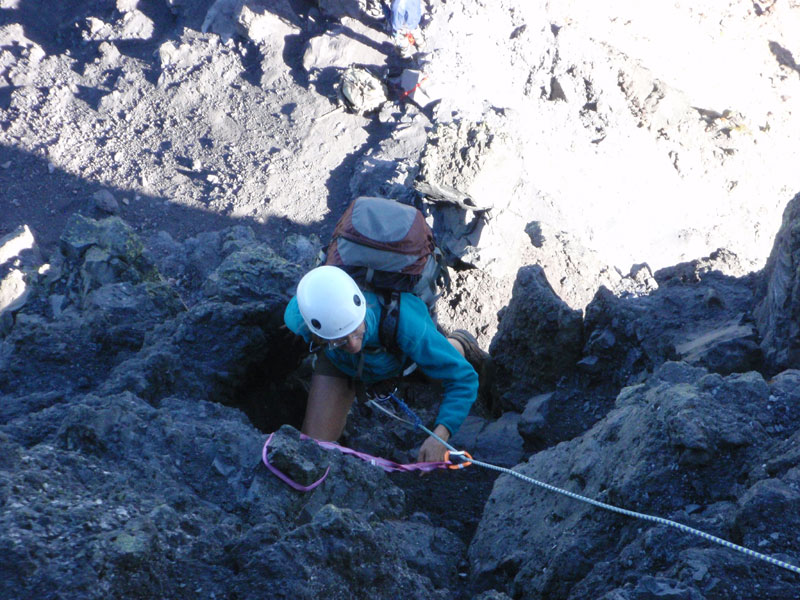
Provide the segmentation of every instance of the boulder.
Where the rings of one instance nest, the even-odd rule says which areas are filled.
[[[450,441],[454,447],[467,449],[472,455],[480,460],[508,468],[515,466],[523,459],[523,441],[518,431],[520,414],[512,412],[507,412],[495,420],[489,421],[469,415]]]
[[[205,295],[211,299],[239,303],[259,300],[271,293],[287,294],[296,284],[303,275],[301,268],[278,255],[267,246],[257,245],[233,252],[225,258],[218,268],[207,278],[203,288]]]
[[[238,31],[242,36],[263,47],[273,45],[278,41],[282,42],[286,36],[298,34],[301,30],[298,26],[297,17],[288,0],[273,0],[267,3],[262,0],[247,0],[240,9],[236,20]],[[277,45],[281,47],[282,43]]]
[[[615,394],[603,387],[582,387],[566,384],[555,387],[553,391],[537,395],[527,400],[518,423],[518,431],[524,442],[524,449],[529,452],[541,450],[580,435],[604,417],[614,405]]]
[[[18,269],[11,269],[6,272],[0,280],[0,333],[5,334],[10,328],[12,323],[11,314],[22,307],[30,294],[30,289],[25,279],[24,273]]]
[[[681,359],[689,363],[704,367],[711,371],[725,375],[737,372],[743,372],[760,369],[762,365],[762,353],[758,343],[758,337],[756,329],[752,322],[744,321],[740,318],[719,325],[713,329],[701,332],[675,347],[676,352]]]
[[[381,529],[386,537],[395,541],[401,558],[413,566],[414,570],[428,578],[435,588],[446,588],[452,580],[459,578],[459,566],[466,551],[466,546],[455,534],[442,527],[433,527],[424,515],[413,516],[408,520],[388,520]]]
[[[202,291],[207,279],[230,254],[259,244],[251,227],[235,226],[220,231],[204,232],[180,243],[175,241],[169,233],[161,231],[146,238],[147,254],[154,262],[163,276],[177,285],[188,303],[192,304],[206,297]]]
[[[126,281],[136,284],[146,281],[155,281],[159,279],[159,275],[152,261],[145,256],[143,243],[130,226],[117,216],[97,220],[75,214],[70,217],[60,239],[60,250],[66,260],[71,264],[80,265],[80,289],[76,290],[83,298],[91,290],[108,283]],[[66,275],[71,282],[74,276]]]
[[[281,246],[281,255],[290,261],[298,265],[305,270],[309,270],[314,267],[322,249],[322,245],[318,236],[314,234],[307,236],[297,234],[293,234],[286,237]]]
[[[103,285],[87,295],[84,305],[84,317],[92,332],[93,339],[101,345],[102,351],[112,353],[123,349],[138,350],[144,341],[145,334],[157,325],[175,316],[184,309],[180,299],[172,288],[163,283],[145,283],[135,286],[128,282],[118,282]]]
[[[309,486],[326,476],[329,465],[325,451],[311,439],[301,440],[297,431],[288,426],[284,426],[274,434],[266,451],[269,463],[291,480],[302,486]],[[308,448],[303,453],[300,448],[301,444]]]
[[[85,41],[132,40],[149,40],[153,38],[155,27],[154,22],[144,13],[131,6],[122,7],[118,6],[121,16],[113,22],[106,22],[96,17],[90,17],[86,19],[86,27],[82,33]]]
[[[343,18],[340,25],[310,39],[303,54],[303,68],[308,72],[333,68],[341,70],[353,64],[374,65],[381,65],[385,62],[386,56],[381,50],[381,43],[388,40],[385,35],[377,33],[374,29],[368,27],[356,19],[348,18]]]
[[[0,335],[6,335],[11,329],[14,322],[13,314],[24,306],[31,294],[31,279],[35,279],[37,270],[46,271],[50,265],[41,267],[42,259],[33,234],[28,226],[25,225],[0,238]]]
[[[119,204],[112,192],[106,189],[100,189],[92,195],[92,203],[94,208],[100,213],[105,213],[111,215],[115,215],[119,214],[120,208]]]

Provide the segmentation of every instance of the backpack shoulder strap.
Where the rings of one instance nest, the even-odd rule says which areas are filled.
[[[389,291],[380,296],[381,300],[381,313],[379,323],[379,339],[382,345],[390,352],[398,355],[401,351],[397,343],[397,334],[399,322],[399,315],[401,295],[399,291]]]

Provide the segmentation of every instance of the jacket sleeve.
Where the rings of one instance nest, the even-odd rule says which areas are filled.
[[[302,336],[306,342],[310,342],[311,332],[303,319],[298,306],[296,297],[293,297],[286,307],[284,314],[284,321],[288,328],[296,334]]]
[[[436,328],[423,301],[411,294],[402,294],[397,340],[399,347],[428,376],[441,382],[444,388],[444,393],[435,425],[443,424],[453,435],[463,422],[476,398],[478,389],[478,375],[467,361]]]

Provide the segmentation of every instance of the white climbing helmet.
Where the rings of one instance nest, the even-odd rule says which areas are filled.
[[[324,265],[309,271],[299,282],[297,288],[297,299],[300,312],[305,322],[312,332],[321,338],[329,340],[345,337],[354,331],[363,322],[366,312],[366,301],[356,282],[343,270],[334,266]]]

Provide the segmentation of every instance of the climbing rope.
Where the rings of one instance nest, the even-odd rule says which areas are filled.
[[[428,77],[425,76],[417,82],[414,86],[409,89],[404,91],[401,95],[401,99],[404,99],[418,90],[422,90],[422,84],[427,81]]]
[[[385,414],[414,428],[419,428],[449,449],[445,456],[446,461],[456,458],[458,462],[454,464],[454,468],[462,468],[471,464],[507,474],[552,492],[616,513],[674,528],[747,555],[793,572],[800,575],[800,567],[752,550],[686,525],[665,518],[637,512],[607,504],[534,479],[516,471],[474,459],[468,453],[458,450],[422,425],[421,421],[403,401],[393,392],[383,396],[376,396],[369,400],[368,404],[377,408]],[[400,417],[377,402],[392,399],[411,419],[410,421]]]

